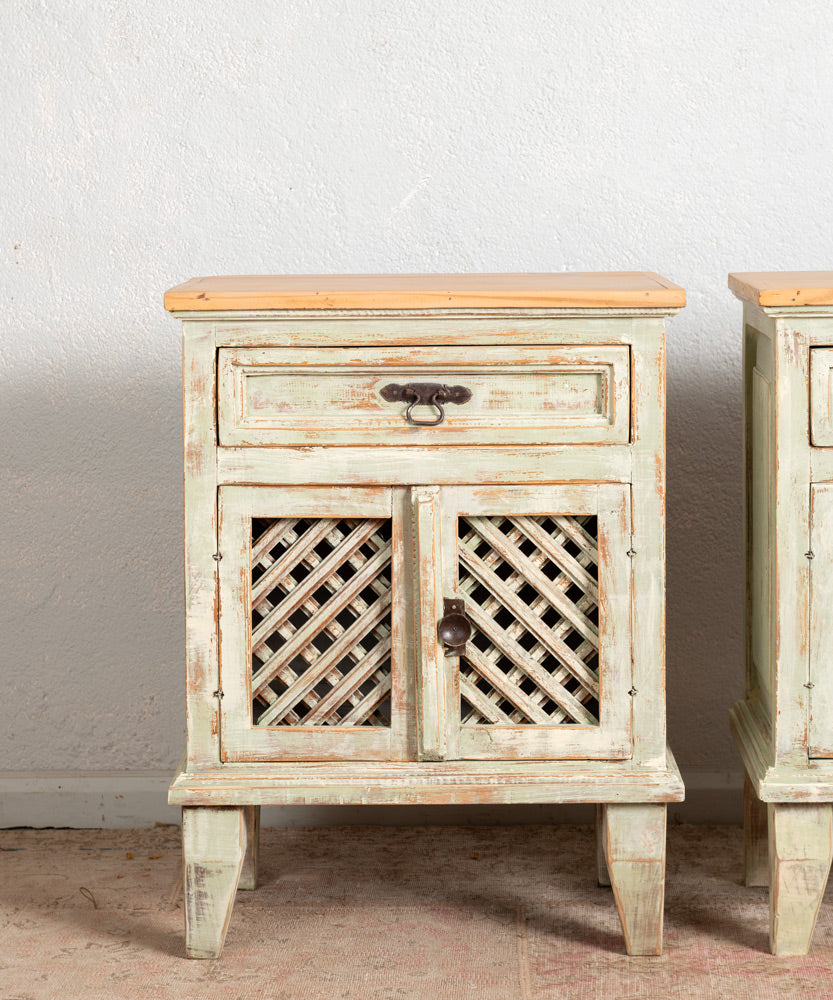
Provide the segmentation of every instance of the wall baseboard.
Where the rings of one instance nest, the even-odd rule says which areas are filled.
[[[173,772],[53,772],[0,772],[0,827],[134,828],[179,823],[180,808],[167,805],[167,788]],[[584,823],[594,819],[591,805],[538,805],[514,806],[309,806],[263,807],[262,822],[266,826],[395,825],[505,825],[535,823]],[[692,770],[684,774],[687,801],[669,806],[669,822],[736,824],[743,822],[743,772],[709,772]]]

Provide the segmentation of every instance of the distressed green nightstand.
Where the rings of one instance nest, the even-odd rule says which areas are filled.
[[[770,944],[775,955],[803,954],[808,950],[833,856],[833,272],[731,273],[728,286],[744,303],[745,516],[747,559],[746,622],[746,698],[731,709],[730,723],[745,764],[745,884],[770,886]]]
[[[255,886],[259,809],[262,804],[463,803],[597,803],[600,880],[613,885],[630,953],[655,954],[661,950],[666,803],[682,799],[682,781],[666,745],[664,687],[664,322],[684,304],[684,290],[653,274],[240,277],[196,279],[168,292],[165,305],[184,320],[185,428],[187,751],[169,798],[183,807],[187,953],[212,958],[222,949],[236,888]]]

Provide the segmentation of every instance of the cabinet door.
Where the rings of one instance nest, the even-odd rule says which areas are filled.
[[[222,760],[400,760],[405,754],[402,585],[402,534],[394,490],[383,488],[286,488],[227,486],[219,490],[221,743]]]
[[[423,758],[510,759],[625,758],[631,756],[631,631],[630,488],[623,484],[526,487],[449,487],[438,490],[433,500],[420,490],[415,497],[416,550],[419,556],[417,598],[423,626],[418,645],[419,693],[422,698],[419,747]],[[461,598],[474,631],[462,655],[448,655],[437,639],[436,624],[448,598]],[[428,553],[439,552],[440,568]]]

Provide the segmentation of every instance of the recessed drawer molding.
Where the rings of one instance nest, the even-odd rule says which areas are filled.
[[[833,447],[833,347],[811,348],[810,355],[810,368],[811,386],[810,390],[811,440],[813,445],[821,447]]]
[[[219,442],[226,446],[358,445],[627,443],[630,431],[629,350],[627,346],[563,347],[495,348],[342,349],[325,353],[312,349],[227,349],[219,351]],[[472,394],[465,402],[446,406],[443,423],[430,426],[438,411],[430,405],[414,407],[412,417],[420,426],[407,419],[409,400],[386,400],[383,390],[391,384],[437,384],[464,388]]]

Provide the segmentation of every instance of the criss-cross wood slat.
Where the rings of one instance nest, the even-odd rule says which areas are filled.
[[[308,545],[298,564],[309,570],[315,569],[323,560],[314,547],[315,535],[306,534]],[[322,519],[325,525],[334,525],[324,537],[331,546],[335,547],[341,544],[345,535],[335,521]],[[333,570],[330,576],[323,581],[323,587],[332,594],[344,585],[344,579],[338,570]],[[273,606],[267,596],[253,601],[253,610],[264,616],[272,610]],[[368,587],[378,595],[384,595],[390,588],[385,579],[373,579]],[[336,618],[324,627],[325,634],[336,639],[344,629]],[[310,615],[317,613],[321,603],[311,596],[302,605],[303,611]],[[287,574],[274,582],[282,586],[284,593],[292,590],[296,584],[291,575]],[[364,559],[351,552],[347,557],[347,564],[356,571],[362,567]],[[358,595],[351,604],[356,613],[365,611],[368,606],[362,596]],[[274,561],[268,552],[261,556],[260,565],[269,570]],[[377,638],[383,638],[389,631],[387,624],[381,623],[374,631]],[[367,540],[376,548],[381,548],[385,543],[376,533]],[[284,537],[294,546],[300,536],[291,529]],[[366,651],[358,644],[350,653],[360,660]],[[355,524],[354,519],[344,519],[341,523],[350,530]],[[285,629],[281,626],[275,630],[280,636],[285,638]]]
[[[598,678],[566,643],[556,637],[540,618],[530,612],[529,606],[519,599],[513,591],[505,587],[499,576],[488,568],[482,560],[473,553],[461,547],[461,558],[469,570],[523,625],[527,631],[531,633],[582,683],[597,696],[598,694]]]
[[[287,577],[307,555],[312,547],[322,538],[330,533],[335,520],[322,518],[301,534],[295,534],[294,540],[280,558],[271,560],[271,563],[259,579],[253,584],[251,596],[253,609],[258,610],[261,599],[273,589],[282,579]],[[256,557],[253,550],[252,565],[262,564],[264,556],[268,554],[268,549]],[[283,534],[284,538],[295,527],[293,522]]]
[[[581,550],[575,558],[579,576],[583,573],[593,585],[586,594],[576,601],[576,606],[582,611],[589,610],[598,603],[598,594],[596,585],[585,569],[590,563],[589,553]],[[514,544],[521,544],[523,539],[519,524],[524,521],[534,523],[531,518],[507,517],[504,522],[513,525],[506,533],[508,540]],[[503,582],[514,591],[520,590],[526,583],[526,578],[515,570]],[[553,585],[565,591],[575,582],[572,576],[562,572],[553,578]],[[550,537],[553,548],[567,554],[562,547],[569,539],[560,529]],[[536,613],[544,614],[548,606],[546,599],[538,595],[530,603],[530,609]],[[546,552],[539,550],[528,557],[538,569],[546,564],[548,557]],[[492,613],[501,607],[500,602],[490,595],[482,604],[484,612]],[[461,580],[461,588],[468,593],[479,584],[472,576],[463,576]],[[505,629],[510,636],[516,637],[525,633],[521,623],[514,621]],[[560,639],[571,630],[568,622],[558,622],[552,628]],[[490,550],[483,555],[483,561],[490,566],[498,564],[501,560],[496,552]],[[546,648],[537,643],[530,650],[530,656],[539,659],[548,654]],[[575,650],[579,656],[589,655],[596,646],[585,641]],[[469,531],[462,538],[464,543],[471,545],[477,532]]]
[[[467,521],[489,545],[531,585],[532,585],[545,600],[558,611],[561,616],[569,621],[578,632],[598,648],[598,632],[593,624],[540,570],[519,548],[507,542],[506,536],[492,525],[487,517],[471,517]]]
[[[590,690],[574,685],[571,672],[553,660],[548,649],[536,640],[530,645],[529,636],[521,623],[513,621],[502,631],[503,640],[499,646],[490,645],[483,654],[505,671],[510,682],[521,685],[534,672],[538,664],[542,664],[543,676],[549,680],[537,685],[528,697],[537,704],[542,705],[548,703],[547,710],[551,712],[550,724],[554,725],[566,721],[589,723],[595,721],[594,716],[585,710],[584,703],[592,701],[594,696]],[[583,657],[588,656],[592,659],[595,655],[594,647],[585,640],[576,649],[576,655]],[[483,614],[494,613],[502,607],[491,595],[483,603]],[[543,614],[548,610],[544,598],[537,597],[530,606],[531,612]],[[464,711],[462,722],[468,726],[480,722],[476,710]],[[564,621],[554,624],[553,631],[557,637],[562,637],[570,632],[569,626]],[[521,723],[529,720],[517,709],[507,706],[512,722]],[[524,586],[524,579],[515,574],[505,581],[517,590]],[[477,683],[477,672],[465,661],[461,661],[461,670],[467,671],[473,681]],[[465,577],[463,590],[470,591],[480,585],[473,577]],[[501,700],[501,694],[492,688],[487,697],[496,702]],[[578,603],[582,610],[589,609],[592,603],[583,597]],[[518,653],[518,660],[525,656],[524,669],[511,657],[513,651]],[[512,641],[517,638],[524,638],[527,649]],[[555,701],[550,695],[564,691]],[[539,552],[534,558],[537,562],[542,560]],[[569,683],[574,689],[572,693],[566,688]]]
[[[566,578],[584,591],[585,596],[591,598],[594,602],[598,603],[598,589],[596,581],[579,560],[566,551],[562,543],[567,536],[562,527],[558,535],[551,535],[544,531],[538,522],[529,516],[506,518],[537,546],[543,562],[545,557],[558,566]],[[596,548],[580,545],[581,553],[586,560],[596,562],[597,557]],[[558,524],[559,519],[553,518],[554,523]]]
[[[252,541],[252,565],[259,564],[263,556],[282,541],[285,536],[292,531],[299,520],[298,518],[289,518],[285,519],[278,519],[271,523],[268,529],[261,533],[257,539]]]
[[[391,653],[391,635],[381,642],[356,666],[343,676],[301,721],[305,725],[321,725],[339,705],[349,701],[356,708],[368,702],[365,697],[354,698],[356,690],[368,680],[376,671],[378,666]],[[341,724],[346,724],[343,719]]]
[[[390,624],[384,619],[371,629],[374,639],[389,648]],[[335,641],[345,629],[336,617],[325,623],[322,634]],[[255,693],[255,701],[271,706],[279,696],[266,684]],[[299,676],[286,664],[277,669],[276,678],[288,686],[295,683]],[[358,665],[366,662],[367,650],[357,639],[347,651]],[[308,569],[316,568],[323,559],[311,546],[299,562]],[[328,543],[334,546],[341,544],[346,532],[334,522],[327,522],[334,525],[325,537]],[[390,593],[390,583],[381,576],[371,581],[367,588],[383,596]],[[325,581],[324,588],[333,593],[344,585],[344,579],[337,570]],[[321,697],[314,689],[303,697],[300,707],[305,711],[319,704]],[[315,663],[319,652],[312,643],[297,654],[308,664]],[[356,595],[349,607],[356,614],[364,613],[369,606],[361,595]],[[321,605],[315,598],[309,598],[301,607],[310,616],[317,614]],[[265,642],[252,654],[263,663],[271,657],[272,651]],[[354,707],[362,701],[362,695],[348,686],[345,700]],[[333,669],[324,676],[327,683],[340,686],[342,678],[339,670]],[[282,723],[296,725],[301,723],[301,717],[292,709],[286,713]],[[282,625],[275,630],[278,636],[287,641],[294,633],[294,628]],[[267,597],[263,597],[255,608],[262,614],[268,613],[273,606]],[[353,569],[360,569],[364,558],[351,553],[346,561]],[[295,544],[299,536],[293,527],[282,536],[289,544]],[[266,552],[261,555],[260,565],[267,568],[275,560]],[[373,534],[368,541],[378,548],[386,543],[378,534]],[[289,576],[279,581],[286,592],[294,586],[293,578]],[[387,725],[387,720],[371,716],[367,719],[367,725]],[[355,521],[349,518],[340,523],[346,529],[353,529]],[[308,715],[305,724],[314,724]]]
[[[480,586],[476,578],[464,573],[461,566],[460,589],[466,595]],[[488,593],[479,606],[485,616],[500,610],[500,602]],[[507,676],[511,682],[521,684],[526,674],[515,664],[507,669]],[[504,582],[515,591],[525,585],[525,580],[516,572],[509,575]],[[524,634],[523,626],[513,620],[506,629],[507,636],[514,638]],[[472,707],[463,717],[463,724],[478,724],[481,713]],[[542,659],[548,652],[537,641],[528,654],[533,659]],[[473,684],[478,683],[477,673],[462,659],[459,667],[469,676]],[[483,555],[484,561],[489,566],[499,563],[498,554],[490,550]],[[497,663],[501,657],[501,651],[493,646],[486,650],[484,655]],[[530,606],[533,612],[546,610],[546,601],[538,596]],[[522,722],[525,718],[517,709],[509,707],[509,722]],[[476,539],[477,533],[470,528],[462,537],[463,543],[472,544]],[[484,694],[490,701],[496,703],[501,700],[500,693],[493,689]],[[537,704],[546,701],[546,695],[538,689],[530,696]],[[520,542],[522,537],[517,528],[513,527],[508,532],[511,541]],[[536,565],[543,565],[545,558],[542,553],[537,552],[532,556]],[[483,718],[490,719],[487,713]]]
[[[389,670],[378,680],[375,687],[362,699],[361,703],[357,705],[340,721],[340,725],[347,727],[361,725],[367,720],[371,713],[376,711],[383,702],[389,699],[392,683],[392,678]]]
[[[595,518],[559,516],[463,517],[459,541],[460,588],[467,596],[466,605],[476,631],[460,664],[463,725],[502,724],[556,725],[566,723],[598,726],[598,627],[594,620],[598,612],[598,585],[593,573],[598,560],[598,543],[584,522],[595,528]]]
[[[512,543],[522,544],[523,536],[519,526],[525,521],[534,523],[531,518],[512,517],[505,520],[513,525],[505,534]],[[528,659],[538,662],[549,656],[548,650],[537,641],[527,652]],[[477,579],[463,573],[461,567],[460,590],[464,593],[470,593],[479,586]],[[572,574],[580,578],[591,561],[587,552],[581,549],[575,559],[579,571]],[[488,616],[502,607],[497,599],[488,595],[481,605],[482,612]],[[522,575],[515,572],[506,577],[505,584],[514,590],[522,589],[526,581]],[[514,620],[504,631],[508,638],[513,639],[526,634],[523,625]],[[551,676],[554,685],[562,685],[571,675],[564,667],[556,667]],[[526,672],[513,664],[506,672],[510,680],[520,685]],[[548,606],[544,598],[538,595],[529,606],[532,613],[543,614]],[[552,546],[566,554],[562,547],[568,537],[560,530],[551,536]],[[572,716],[559,706],[551,715],[551,724],[557,724]],[[590,610],[596,602],[589,593],[576,602],[581,611]],[[532,562],[539,567],[547,563],[547,554],[540,549],[531,555]],[[553,584],[565,590],[571,585],[571,578],[562,573],[554,579]],[[594,647],[585,641],[575,651],[581,657],[592,655]],[[554,632],[560,639],[570,631],[568,623],[559,622],[554,627]],[[593,694],[583,688],[573,693],[580,704],[591,699]],[[544,703],[550,698],[541,688],[529,695],[537,703]],[[500,561],[496,552],[490,550],[483,557],[485,564],[492,566]],[[463,724],[478,724],[478,713],[473,709],[462,718]],[[497,662],[502,654],[499,647],[492,646],[484,655]],[[477,533],[470,529],[462,537],[463,543],[471,544]],[[510,722],[523,722],[523,716],[514,708],[510,713]],[[494,690],[487,695],[490,700],[497,701],[501,696]],[[594,584],[592,595],[598,595]]]
[[[504,712],[499,707],[496,702],[489,697],[477,687],[475,682],[467,676],[460,676],[461,696],[479,713],[478,717],[495,724],[512,725],[515,720]]]
[[[266,525],[253,540],[252,626],[252,693],[256,726],[282,725],[374,726],[390,724],[384,703],[389,702],[391,683],[391,556],[390,521],[376,518],[295,518],[277,520]]]
[[[340,636],[327,650],[311,663],[308,669],[298,676],[258,719],[258,724],[267,725],[306,698],[315,686],[331,672],[348,653],[351,646],[367,633],[386,616],[391,603],[390,594],[376,602],[350,626]],[[378,661],[379,650],[390,650],[390,636],[385,644],[379,644],[361,661],[364,666]],[[353,668],[348,676],[352,677],[357,674],[359,668]],[[321,701],[314,707],[320,718]],[[353,690],[344,689],[345,696]]]
[[[353,529],[327,557],[301,582],[296,585],[283,600],[270,611],[253,631],[252,638],[253,648],[257,648],[273,630],[283,624],[324,582],[344,561],[360,547],[375,530],[379,522],[368,520]],[[362,571],[370,578],[365,568]]]
[[[299,562],[309,570],[315,569],[323,559],[311,544]],[[336,568],[323,582],[323,587],[333,593],[344,585],[344,578]],[[344,537],[344,533],[334,521],[325,521],[325,523],[334,525],[324,537],[328,543],[334,547],[340,545]],[[389,591],[389,583],[383,579],[373,579],[368,587],[380,596]],[[258,602],[253,601],[253,609],[263,616],[271,610],[273,606],[265,597]],[[321,604],[314,597],[310,597],[303,603],[303,610],[310,614],[316,613]],[[364,560],[353,553],[348,553],[346,563],[356,571],[362,567]],[[325,629],[326,634],[335,637],[341,634],[342,628],[337,620],[328,624]],[[285,592],[291,590],[295,585],[292,576],[288,575],[275,582],[281,583]],[[358,612],[366,610],[367,605],[360,594],[353,602],[354,609]],[[384,541],[375,533],[367,540],[376,548],[383,547]],[[261,565],[268,568],[272,560],[268,553],[261,558]],[[356,522],[352,519],[344,519],[341,523],[347,528],[352,528]],[[378,636],[385,634],[386,625],[382,624],[375,630]],[[285,536],[293,543],[297,540],[297,536],[291,531]],[[363,654],[363,649],[359,646],[355,648],[359,659]],[[282,630],[278,628],[278,633],[282,635]]]
[[[480,677],[489,683],[502,699],[513,705],[531,722],[543,724],[549,724],[549,715],[527,696],[519,686],[510,682],[504,672],[491,660],[486,658],[475,646],[471,645],[466,652],[466,658]]]
[[[513,525],[506,533],[510,542],[519,544],[523,541],[522,533],[517,525],[522,519],[513,517],[505,520]],[[576,602],[581,611],[589,609],[597,602],[597,590],[594,583],[593,591],[586,594]],[[520,590],[527,582],[521,573],[513,572],[503,582],[513,590]],[[463,574],[461,569],[460,589],[467,593],[479,585],[474,577]],[[548,606],[546,599],[538,595],[529,606],[533,612],[543,614]],[[500,608],[500,601],[490,596],[481,604],[484,612],[491,613]],[[573,581],[566,574],[562,573],[554,578],[553,584],[565,591]],[[538,550],[530,558],[537,568],[547,563],[547,553]],[[507,634],[516,637],[525,631],[521,623],[514,621],[507,628]],[[491,550],[483,555],[483,561],[491,567],[500,562],[497,553]],[[586,572],[585,567],[591,561],[583,550],[576,558],[579,570]],[[530,651],[530,655],[538,659],[548,654],[546,648],[537,643]],[[569,623],[561,622],[554,626],[555,633],[561,638],[570,631]],[[555,547],[561,547],[568,538],[560,530],[551,537]],[[471,545],[477,533],[472,530],[462,536],[462,542]],[[594,647],[584,642],[577,650],[578,655],[587,655]]]
[[[532,721],[553,724],[553,718],[539,708],[540,703],[549,700],[554,701],[571,719],[584,724],[594,724],[596,720],[588,710],[548,671],[505,631],[501,629],[489,615],[484,614],[476,604],[468,608],[468,615],[480,632],[490,640],[497,655],[488,660],[474,645],[467,648],[466,658],[480,675],[491,682],[499,694],[519,708]],[[496,661],[502,656],[509,660],[538,687],[539,698],[533,699],[525,696],[523,704],[519,704],[505,692],[519,689],[516,672],[510,677],[496,666]],[[499,674],[503,681],[501,685],[492,679]],[[526,707],[530,703],[535,711],[529,712]],[[489,673],[484,672],[486,663],[489,667]]]
[[[572,680],[572,675],[564,667],[554,664],[547,648],[536,641],[529,645],[530,638],[521,623],[515,620],[506,626],[504,634],[511,638],[523,637],[528,648],[528,658],[537,663],[547,661],[546,666],[551,672],[553,686],[562,685]],[[516,665],[506,660],[499,647],[491,646],[485,650],[485,655],[496,663],[503,658],[501,666],[514,683],[522,684],[527,674]],[[511,525],[508,520],[498,518],[511,541],[521,545],[523,538],[516,525]],[[503,607],[492,595],[486,595],[481,604],[484,613],[495,614]],[[505,585],[516,591],[522,589],[527,581],[514,571],[505,578]],[[546,707],[553,712],[551,720],[554,724],[573,718],[563,708],[550,705]],[[480,585],[475,578],[461,573],[461,590],[470,593]],[[532,612],[543,615],[548,609],[547,601],[536,595],[529,606]],[[544,690],[538,688],[530,693],[530,698],[539,705],[551,700]],[[581,704],[593,699],[592,693],[583,688],[574,688],[575,699]],[[594,657],[594,648],[584,640],[576,649],[576,655]],[[553,632],[561,638],[570,632],[569,624],[564,621],[554,623]],[[494,551],[490,550],[483,554],[484,563],[499,566],[501,561]],[[464,724],[478,724],[478,713],[472,708],[463,718]],[[555,577],[554,584],[565,590],[570,586],[570,580],[562,574]],[[537,567],[546,564],[546,557],[540,550],[530,556]],[[523,715],[510,706],[506,706],[513,722],[525,722]],[[585,596],[576,602],[582,610],[591,608],[594,602]],[[558,529],[553,536],[558,545],[563,544],[568,538]],[[579,551],[576,559],[582,566],[590,563],[585,552]],[[477,674],[463,661],[460,667],[466,669],[476,683]],[[464,541],[471,543],[476,533],[470,530],[464,535]],[[492,701],[500,700],[500,695],[493,690],[487,694]]]
[[[274,676],[274,665],[291,659],[343,611],[347,608],[355,597],[367,584],[370,579],[389,564],[391,556],[391,547],[388,545],[373,556],[365,565],[345,586],[330,597],[318,610],[318,614],[293,633],[292,637],[265,661],[252,677],[253,691],[257,691],[260,686],[269,682]],[[261,640],[257,644],[258,648],[265,643],[266,637],[261,634]]]
[[[598,563],[598,546],[597,539],[588,533],[580,518],[561,516],[552,517],[553,521],[569,540],[573,542],[593,563]]]

